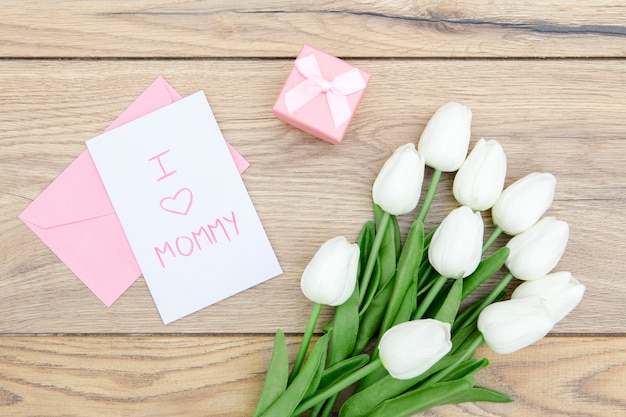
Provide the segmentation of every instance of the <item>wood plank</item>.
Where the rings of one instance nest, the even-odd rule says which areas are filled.
[[[473,141],[483,136],[500,140],[509,156],[508,183],[532,171],[552,171],[558,178],[556,200],[549,213],[570,222],[572,231],[569,247],[558,269],[571,271],[589,287],[584,301],[570,317],[555,327],[557,333],[623,333],[626,314],[622,301],[626,295],[626,281],[618,279],[626,243],[623,238],[626,149],[626,92],[622,87],[626,73],[625,60],[482,61],[410,60],[357,60],[353,62],[375,75],[342,145],[331,146],[274,119],[270,110],[292,62],[288,60],[150,61],[0,61],[0,115],[0,305],[0,333],[154,333],[167,332],[268,333],[279,327],[291,333],[303,331],[311,306],[299,292],[299,275],[321,243],[333,236],[343,234],[355,240],[362,224],[371,218],[370,185],[383,162],[399,144],[416,141],[432,112],[448,99],[466,103],[474,110]],[[144,282],[140,279],[110,310],[103,306],[16,217],[84,148],[84,141],[99,133],[158,75],[162,73],[183,96],[204,88],[226,138],[253,163],[243,177],[284,270],[284,275],[165,327],[161,323]],[[432,228],[455,204],[450,193],[451,174],[446,176],[426,225]],[[404,231],[414,215],[408,215],[400,219]]]
[[[50,2],[43,0],[11,0],[0,3],[0,57],[294,57],[303,43],[309,43],[338,56],[353,57],[624,57],[626,50],[625,6],[616,0],[598,0],[582,2],[575,0],[535,0],[522,2],[511,0],[492,2],[451,1],[446,2],[401,0],[369,2],[335,1],[201,1],[133,1]]]
[[[44,415],[54,417],[123,415],[128,416],[234,416],[251,415],[260,391],[271,353],[272,340],[271,336],[194,336],[138,337],[126,336],[4,337],[0,338],[0,404],[5,415],[18,416]],[[507,356],[497,355],[483,347],[477,353],[490,359],[490,366],[476,375],[478,384],[503,391],[513,398],[515,402],[506,404],[474,403],[439,407],[420,415],[445,417],[498,415],[503,416],[621,416],[626,408],[626,395],[622,386],[626,376],[626,337],[549,337],[526,349]],[[299,339],[291,336],[289,342],[292,361]]]

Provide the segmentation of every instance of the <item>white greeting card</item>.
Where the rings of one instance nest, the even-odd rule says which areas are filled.
[[[86,142],[88,148],[165,325],[282,273],[279,264],[203,92],[199,92]]]

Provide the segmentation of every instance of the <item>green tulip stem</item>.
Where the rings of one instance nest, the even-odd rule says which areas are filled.
[[[309,417],[318,417],[321,410],[324,405],[322,402],[318,404],[312,409],[310,415],[309,413]]]
[[[427,192],[425,196],[420,210],[418,214],[417,219],[424,223],[424,221],[431,205],[442,174],[442,170],[434,169]]]
[[[496,298],[506,287],[509,283],[513,277],[512,272],[508,272],[505,275],[489,294],[488,296],[484,298],[480,305],[474,310],[472,314],[467,317],[464,322],[458,325],[455,322],[453,326],[453,331],[460,330],[466,327],[476,321],[478,317],[482,310],[492,303]]]
[[[330,417],[330,416],[337,401],[339,394],[340,393],[338,393],[334,395],[323,404],[325,404],[322,413],[319,417]]]
[[[412,317],[412,320],[417,320],[422,318],[433,301],[445,284],[447,280],[447,278],[443,276],[439,275],[436,279],[434,283],[424,299],[419,305]]]
[[[379,252],[385,233],[386,229],[392,215],[383,210],[380,222],[376,227],[376,233],[364,272],[359,285],[360,290],[359,293],[359,304],[363,304],[362,303],[366,294],[369,283]]]
[[[503,231],[499,226],[496,226],[492,233],[490,235],[485,242],[482,248],[482,254],[484,255],[485,253],[500,235]]]
[[[303,362],[307,351],[320,314],[322,308],[322,304],[315,303],[312,310],[298,353],[291,372],[288,379],[288,383],[289,385],[298,374]]]
[[[310,408],[327,399],[332,397],[351,385],[367,376],[371,373],[379,369],[383,366],[380,359],[374,359],[372,362],[341,379],[334,384],[320,391],[300,404],[292,414],[292,416],[297,416]]]

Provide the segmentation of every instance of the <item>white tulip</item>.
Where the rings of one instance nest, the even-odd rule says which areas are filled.
[[[506,354],[511,353],[526,347],[547,335],[552,328],[554,323],[539,297],[528,297],[494,303],[486,307],[479,316],[477,324],[479,331],[483,334],[486,343],[495,353]]]
[[[468,150],[471,132],[472,111],[467,107],[456,102],[448,102],[439,108],[429,121],[422,134],[418,146],[418,150],[424,157],[427,165],[443,172],[449,172],[456,171],[464,161]]]
[[[534,281],[526,281],[516,288],[512,294],[511,298],[514,299],[530,297],[539,297],[543,300],[543,304],[549,312],[550,316],[555,323],[560,321],[576,307],[581,301],[585,291],[586,287],[573,277],[570,272],[562,271],[547,275]]]
[[[569,236],[569,224],[552,217],[545,217],[538,222],[528,230],[512,238],[506,245],[511,251],[505,263],[510,272],[517,278],[523,280],[535,280],[548,274],[559,262],[566,248]]]
[[[449,352],[452,346],[449,324],[433,319],[423,319],[401,323],[391,328],[385,332],[379,343],[379,354],[382,364],[392,377],[399,379],[410,379],[420,375],[427,370]]]
[[[384,164],[375,181],[372,188],[374,202],[380,206],[386,212],[393,215],[400,215],[408,213],[414,209],[417,205],[420,197],[425,167],[424,159],[416,150],[414,144],[410,143],[400,146]]]
[[[463,278],[471,274],[478,267],[482,254],[482,245],[484,226],[480,212],[475,212],[467,206],[462,206],[451,211],[441,223],[432,238],[428,252],[429,261],[435,270],[441,275],[448,278]]]
[[[486,210],[492,207],[501,195],[506,175],[507,161],[503,148],[497,141],[481,138],[474,147],[455,175],[453,186],[453,194],[459,203],[470,207],[474,210]]]
[[[330,239],[323,244],[311,260],[303,272],[301,280],[301,289],[305,296],[315,303],[336,306],[344,303],[353,293],[356,283],[360,249],[357,243],[349,243],[345,237],[341,236]]]
[[[551,173],[532,173],[513,183],[504,190],[492,209],[493,222],[498,226],[507,234],[513,236],[525,231],[535,224],[548,209],[551,205],[554,197],[556,183],[556,179]]]

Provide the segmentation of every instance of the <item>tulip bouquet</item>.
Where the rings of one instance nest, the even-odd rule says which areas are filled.
[[[504,151],[498,141],[480,139],[468,156],[472,115],[470,109],[458,103],[447,103],[432,116],[421,137],[417,148],[411,143],[399,147],[383,165],[373,185],[374,219],[365,224],[356,244],[343,237],[334,237],[323,244],[302,273],[301,290],[315,304],[291,372],[284,334],[278,329],[266,378],[254,417],[289,417],[308,412],[310,416],[328,416],[338,407],[340,417],[377,416],[407,417],[438,405],[476,401],[511,402],[506,394],[476,385],[474,374],[488,365],[488,360],[472,358],[483,343],[499,354],[512,353],[541,339],[581,301],[585,288],[568,271],[552,272],[566,248],[569,232],[568,223],[544,215],[552,203],[556,180],[550,173],[530,173],[503,190],[507,163]],[[455,172],[453,193],[458,205],[432,230],[424,231],[424,223],[443,173]],[[434,170],[420,209],[402,243],[397,217],[411,213],[419,204],[426,165]],[[322,327],[323,335],[311,343],[322,305],[336,306],[333,318]],[[472,303],[467,297],[488,280],[492,291]],[[483,218],[485,210],[491,210],[494,229],[485,240]],[[507,244],[486,254],[502,233],[511,236]],[[505,290],[513,278],[524,281],[507,297]]]

